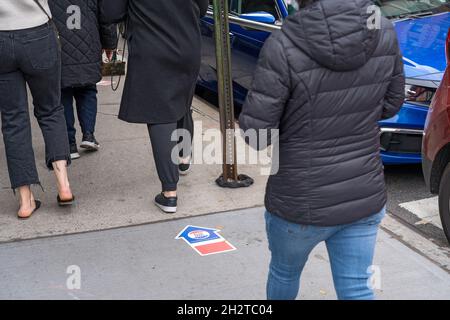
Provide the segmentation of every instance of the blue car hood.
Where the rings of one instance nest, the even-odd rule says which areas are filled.
[[[394,22],[402,52],[404,56],[406,78],[419,82],[424,81],[434,83],[437,87],[442,79],[446,66],[445,46],[447,36],[450,26],[450,13],[448,12],[422,18],[411,19]]]

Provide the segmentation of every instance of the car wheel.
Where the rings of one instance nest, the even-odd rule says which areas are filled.
[[[445,234],[450,244],[450,164],[448,164],[443,174],[440,185],[439,198],[439,209],[442,223]]]

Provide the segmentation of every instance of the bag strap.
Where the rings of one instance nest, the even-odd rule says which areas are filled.
[[[40,2],[38,1],[40,0],[34,0],[34,1],[45,14],[48,18],[50,22],[51,21],[53,20],[51,16],[49,14],[44,8]]]
[[[116,86],[114,86],[113,81],[114,77],[115,76],[111,75],[111,88],[113,91],[117,91],[119,87],[121,82],[122,76],[119,76],[119,78]],[[123,39],[124,44],[123,42],[122,61],[121,60],[120,63],[124,63],[124,61],[126,53],[127,43],[128,39]],[[128,24],[129,22],[128,17],[124,22],[124,33],[125,35],[128,31]],[[113,55],[113,59],[112,63],[117,64],[117,51],[115,51]],[[118,33],[116,48],[118,48],[121,35],[120,30]]]
[[[61,46],[60,38],[60,34],[56,25],[53,19],[48,12],[47,12],[39,1],[40,0],[34,0],[34,1],[38,6],[45,14],[48,18],[49,19],[48,23],[52,26],[56,34],[57,39],[60,46]]]

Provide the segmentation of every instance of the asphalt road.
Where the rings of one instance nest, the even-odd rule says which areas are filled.
[[[388,189],[388,211],[400,220],[412,228],[437,244],[444,247],[450,247],[445,236],[441,226],[429,222],[439,220],[437,215],[438,209],[438,205],[436,196],[430,193],[425,184],[422,172],[421,165],[403,165],[401,166],[390,166],[386,167],[385,172]],[[414,209],[409,210],[404,208],[404,204],[411,203]],[[434,219],[423,219],[423,215],[432,215]],[[420,202],[425,200],[425,204]]]

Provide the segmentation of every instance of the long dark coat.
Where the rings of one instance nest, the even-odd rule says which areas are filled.
[[[102,10],[104,22],[119,22],[128,18],[128,29],[127,36],[129,47],[128,71],[119,116],[121,120],[134,123],[170,123],[175,122],[183,118],[190,107],[200,67],[201,57],[201,45],[200,18],[206,14],[208,0],[153,0],[149,1],[135,0],[110,0],[104,2]]]
[[[404,88],[405,82],[402,59],[395,30],[391,22],[383,18],[380,29],[368,29],[367,23],[371,11],[366,9],[374,3],[370,0],[319,0],[286,20],[281,31],[274,33],[266,42],[256,69],[254,81],[240,117],[240,127],[245,130],[252,129],[279,129],[279,172],[269,178],[266,195],[266,207],[268,211],[289,221],[300,224],[326,226],[342,225],[354,222],[380,212],[386,203],[386,190],[381,159],[378,121],[394,116],[400,109],[405,97]]]
[[[117,44],[116,24],[107,24],[98,22],[101,15],[101,3],[109,0],[52,0],[48,2],[53,18],[56,24],[61,37],[62,53],[62,87],[76,87],[95,84],[100,81],[102,77],[101,73],[102,49],[115,49]],[[81,29],[69,29],[67,26],[67,21],[69,17],[67,11],[70,5],[75,5],[79,7],[81,12]]]

